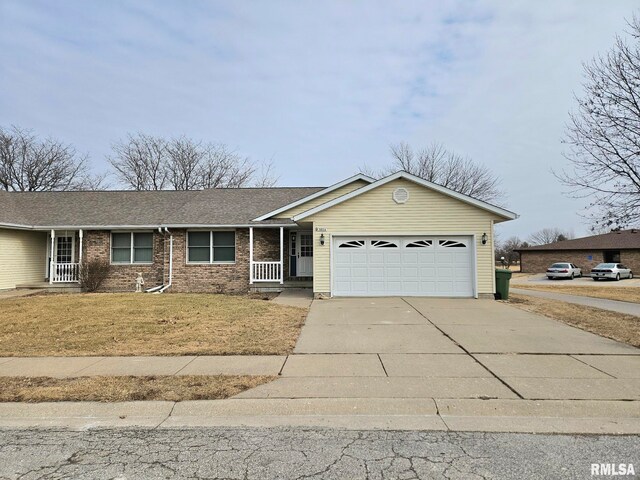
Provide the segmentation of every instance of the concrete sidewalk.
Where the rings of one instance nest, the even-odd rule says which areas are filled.
[[[578,295],[573,295],[561,293],[525,289],[511,288],[510,291],[517,294],[562,301],[569,303],[577,304],[611,311],[640,317],[640,304],[629,302],[618,301]]]
[[[313,293],[311,289],[297,288],[289,288],[284,290],[276,297],[272,301],[273,303],[304,308],[309,308],[313,299]]]
[[[37,294],[46,291],[43,289],[12,289],[10,290],[4,290],[0,291],[0,300],[13,298],[24,297]]]
[[[176,375],[279,375],[287,356],[137,356],[135,357],[0,357],[0,376],[45,376],[58,378],[102,375],[123,376]]]

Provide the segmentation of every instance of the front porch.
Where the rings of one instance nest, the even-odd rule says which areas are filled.
[[[47,250],[47,262],[45,274],[45,281],[50,288],[54,285],[61,285],[68,284],[77,286],[80,282],[80,268],[83,257],[83,230],[52,230],[48,233]]]
[[[261,227],[249,227],[249,234],[249,286],[251,291],[279,291],[289,288],[313,288],[313,237],[310,226],[296,226],[291,228],[279,227],[275,228]],[[255,242],[258,235],[262,237],[259,242]]]

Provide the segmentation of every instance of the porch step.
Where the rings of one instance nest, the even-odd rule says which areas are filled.
[[[292,280],[290,281],[285,281],[283,285],[278,282],[263,282],[255,283],[250,286],[250,292],[280,292],[284,290],[291,289],[313,289],[313,280]]]
[[[81,292],[81,288],[77,282],[61,283],[55,283],[51,284],[48,282],[45,281],[41,282],[33,282],[21,284],[16,285],[16,290],[33,290],[31,289],[44,290],[49,292],[66,293],[77,293]]]

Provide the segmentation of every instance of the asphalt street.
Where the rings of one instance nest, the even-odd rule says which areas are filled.
[[[591,476],[591,463],[632,463],[637,471],[640,467],[640,436],[603,436],[381,431],[360,431],[317,429],[198,428],[194,429],[122,429],[77,431],[47,430],[0,430],[0,479],[151,479],[174,478],[204,479],[215,478],[238,479],[295,479],[316,478],[339,479],[406,479],[427,478],[472,479],[606,478]]]

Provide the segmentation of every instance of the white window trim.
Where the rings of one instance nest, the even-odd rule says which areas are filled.
[[[185,242],[186,247],[185,250],[185,264],[190,265],[232,265],[237,263],[237,231],[224,229],[220,230],[217,229],[213,230],[195,230],[187,230]],[[234,234],[234,261],[214,261],[214,256],[213,233],[227,232]],[[209,253],[210,261],[191,261],[189,258],[189,234],[192,232],[209,232]]]
[[[110,258],[110,265],[153,265],[154,261],[148,262],[134,262],[134,240],[133,235],[137,233],[152,233],[152,259],[155,250],[154,245],[154,231],[111,231],[110,234],[110,242],[109,246]],[[112,257],[113,251],[113,233],[121,234],[126,233],[130,234],[130,260],[127,262],[114,262]]]

